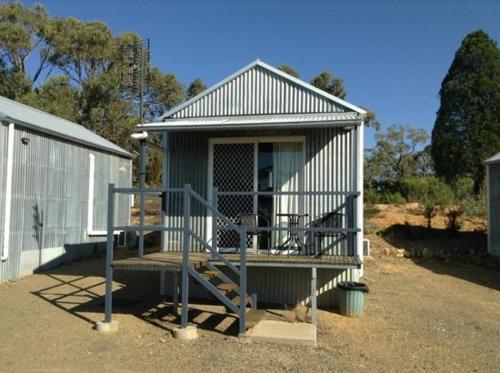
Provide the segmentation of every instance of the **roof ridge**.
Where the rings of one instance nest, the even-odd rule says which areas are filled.
[[[218,82],[199,94],[169,110],[154,121],[162,121],[203,98],[229,82],[253,68],[258,66],[287,80],[317,94],[325,99],[332,101],[346,108],[361,114],[366,114],[365,110],[337,97],[330,94],[300,79],[294,77],[270,65],[259,59],[257,59]]]

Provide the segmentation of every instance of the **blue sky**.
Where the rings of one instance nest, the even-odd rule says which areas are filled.
[[[482,28],[495,40],[500,40],[500,1],[479,0],[419,1],[272,1],[171,1],[145,0],[139,1],[123,0],[49,1],[42,1],[53,16],[73,16],[85,20],[101,20],[107,23],[115,34],[126,31],[134,31],[151,39],[153,63],[165,72],[172,72],[185,84],[199,76],[210,86],[257,58],[273,65],[288,64],[298,70],[302,79],[309,81],[313,76],[326,69],[343,78],[348,93],[347,100],[375,111],[384,128],[397,122],[431,130],[439,104],[438,94],[441,82],[463,37],[471,31]],[[368,130],[365,145],[373,146],[373,131]],[[23,1],[28,6],[34,1]]]

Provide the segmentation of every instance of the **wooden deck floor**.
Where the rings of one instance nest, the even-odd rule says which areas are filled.
[[[319,258],[293,255],[289,256],[281,255],[274,255],[247,253],[247,266],[299,268],[310,268],[314,267],[319,268],[351,269],[360,268],[361,263],[358,258],[350,256],[324,256]],[[118,259],[113,261],[113,268],[123,270],[149,270],[154,271],[158,270],[177,271],[181,270],[182,266],[182,252],[166,252],[157,252],[145,255],[141,258],[137,257],[129,257]],[[195,268],[202,268],[209,262],[216,264],[222,264],[221,260],[213,259],[210,253],[204,252],[191,252],[189,256],[190,265]],[[223,254],[226,259],[238,266],[240,261],[240,254]]]

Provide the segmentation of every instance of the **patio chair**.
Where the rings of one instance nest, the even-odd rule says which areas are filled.
[[[315,256],[321,256],[328,248],[345,239],[348,235],[344,232],[333,232],[326,231],[322,232],[314,232],[314,242]],[[344,214],[334,211],[332,211],[319,216],[311,222],[311,227],[324,228],[332,228],[339,229],[343,228],[343,222],[345,218]],[[326,237],[334,237],[339,239],[334,241],[333,245],[329,245],[329,247],[322,249],[321,244]]]
[[[257,251],[259,251],[259,238],[267,235],[268,245],[268,250],[272,249],[271,248],[271,236],[270,231],[262,231],[257,229],[259,226],[259,219],[264,221],[265,225],[262,226],[269,228],[270,227],[270,223],[269,219],[265,216],[261,214],[257,213],[240,213],[236,215],[236,223],[241,226],[244,226],[246,229],[247,236],[253,236],[257,237]]]

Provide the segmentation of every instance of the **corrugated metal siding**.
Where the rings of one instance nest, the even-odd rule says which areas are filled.
[[[320,95],[259,66],[256,66],[236,77],[212,92],[202,97],[171,116],[173,118],[204,117],[246,115],[277,114],[312,113],[325,113],[346,112],[345,108],[338,104]]]
[[[0,251],[3,246],[4,232],[4,211],[5,189],[6,185],[5,178],[5,173],[7,157],[7,140],[8,126],[0,122],[0,186]],[[0,261],[0,281],[2,278],[2,265]]]
[[[294,305],[299,303],[305,305],[309,303],[310,294],[311,269],[286,268],[247,267],[247,284],[248,294],[256,293],[258,297],[258,303],[268,303]],[[343,270],[317,269],[317,298],[318,306],[328,308],[336,308],[338,305],[338,292],[336,288],[338,282],[343,281],[353,281],[352,270]],[[190,288],[189,295],[194,298],[198,297],[201,298],[205,297],[209,294],[204,287],[190,280]],[[167,282],[166,289],[167,295],[171,295],[172,285],[172,275],[168,274],[166,278]],[[234,277],[232,273],[222,266],[221,270],[231,277]]]
[[[130,186],[130,160],[106,153],[98,152],[79,145],[72,144],[16,125],[14,148],[14,167],[11,233],[11,244],[8,260],[2,264],[1,280],[14,279],[29,273],[42,266],[49,266],[93,253],[100,246],[104,244],[106,237],[88,237],[87,232],[87,217],[89,166],[89,152],[96,154],[96,168],[101,171],[95,175],[107,181],[114,180],[122,186]],[[95,189],[95,201],[107,200],[107,183],[104,188],[100,183]],[[121,219],[126,223],[129,215],[129,199],[118,207]],[[124,171],[127,175],[119,178],[120,162],[127,165]],[[20,142],[23,137],[29,138],[29,142],[26,146]],[[106,216],[105,207],[100,207],[99,215]]]
[[[351,191],[353,187],[353,150],[350,145],[355,131],[346,131],[336,128],[327,127],[319,129],[251,131],[189,132],[174,132],[169,134],[169,186],[180,187],[187,183],[197,192],[206,198],[208,179],[208,141],[210,137],[247,137],[270,136],[305,136],[305,190],[310,191]],[[304,269],[262,268],[248,268],[248,284],[249,292],[256,292],[261,302],[293,304],[306,301],[310,293],[310,270]],[[323,307],[337,307],[337,301],[335,288],[337,281],[352,279],[352,270],[339,271],[327,270],[318,270],[318,304]],[[330,211],[334,208],[346,204],[345,197],[313,197],[305,204],[307,213],[313,216]],[[169,225],[181,227],[182,205],[182,197],[169,198]],[[197,214],[191,221],[191,228],[202,237],[206,237],[206,209],[193,206]],[[181,251],[182,239],[181,234],[168,234],[169,250]],[[344,241],[333,249],[332,254],[349,254],[348,242]],[[193,286],[193,296],[201,296],[205,294],[204,290]],[[200,251],[201,247],[195,244],[193,248]],[[345,205],[340,212],[347,213]]]
[[[168,147],[171,151],[169,158],[169,166],[170,172],[169,183],[170,187],[181,187],[187,183],[197,192],[206,198],[208,179],[208,142],[210,137],[247,137],[270,136],[305,136],[305,171],[304,175],[306,191],[351,191],[353,187],[353,181],[352,153],[351,144],[353,132],[331,127],[299,130],[242,131],[206,133],[208,132],[174,132],[169,134],[169,142]],[[303,204],[307,209],[303,211],[313,217],[340,207],[339,211],[347,215],[348,202],[345,197],[315,197],[307,197]],[[194,217],[191,222],[192,229],[202,237],[206,237],[206,221],[207,211],[196,203],[193,207]],[[169,203],[169,226],[182,227],[182,197],[170,198]],[[171,250],[181,251],[181,233],[168,234]],[[337,255],[350,253],[347,241],[343,241],[330,252]],[[196,243],[195,249],[202,249]]]
[[[489,165],[489,204],[490,224],[489,228],[490,252],[500,257],[500,163],[494,163]]]

